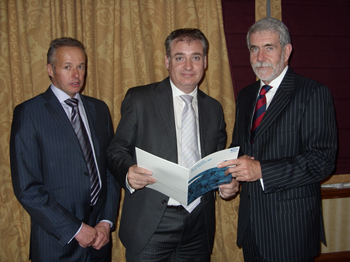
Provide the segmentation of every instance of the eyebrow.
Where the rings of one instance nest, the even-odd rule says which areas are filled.
[[[203,54],[198,52],[194,53],[189,54],[191,55],[198,55],[203,56]],[[181,55],[185,55],[185,53],[175,53],[174,56]]]
[[[262,46],[265,47],[274,46],[272,47],[277,46],[271,43],[268,43]],[[259,46],[255,45],[251,45],[250,48],[254,48],[258,47],[259,49]]]

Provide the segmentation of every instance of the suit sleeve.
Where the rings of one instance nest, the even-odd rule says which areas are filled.
[[[299,145],[291,143],[284,146],[299,146],[299,154],[279,159],[267,160],[260,161],[265,190],[265,193],[275,192],[318,182],[327,177],[334,170],[337,147],[337,132],[333,102],[330,92],[325,86],[319,85],[310,93],[310,95],[305,101],[305,106],[301,103],[297,106],[303,109],[298,129],[294,131],[299,133]]]
[[[15,108],[11,132],[10,147],[10,153],[12,180],[14,191],[17,198],[32,218],[37,223],[47,232],[55,238],[63,247],[72,238],[81,226],[82,221],[58,203],[56,201],[45,188],[43,182],[42,165],[43,157],[40,148],[40,141],[36,132],[36,128],[29,110],[26,110],[25,106],[20,105]]]
[[[113,228],[115,228],[115,225],[118,211],[119,207],[120,195],[120,185],[107,167],[107,158],[105,158],[101,161],[105,161],[106,169],[107,191],[107,195],[105,207],[102,217],[103,220],[108,220],[112,222],[113,222]],[[109,144],[113,137],[114,133],[110,115],[108,109],[107,110],[107,121],[108,125],[107,127],[108,137],[108,141],[107,145]],[[102,150],[106,150],[105,148]]]
[[[114,137],[107,151],[108,164],[109,168],[120,184],[128,192],[125,181],[128,170],[132,165],[136,164],[134,159],[135,151],[135,141],[137,129],[137,122],[136,111],[132,102],[132,95],[129,89],[122,103],[121,110],[121,119],[119,123]]]
[[[219,151],[225,149],[226,145],[227,137],[226,128],[226,124],[224,119],[224,115],[221,107],[220,106],[220,111],[219,113],[220,117],[219,134],[219,141],[217,151]]]

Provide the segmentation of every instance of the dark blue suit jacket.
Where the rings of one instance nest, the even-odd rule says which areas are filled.
[[[231,146],[239,145],[241,154],[251,156],[260,161],[264,186],[263,190],[260,181],[250,182],[243,182],[240,197],[237,243],[239,247],[244,240],[247,227],[250,223],[260,254],[269,261],[298,261],[316,256],[320,251],[320,239],[325,243],[321,204],[320,181],[328,176],[334,168],[337,148],[337,132],[334,109],[331,93],[326,87],[315,81],[297,75],[289,68],[262,121],[252,144],[250,142],[250,131],[253,114],[260,85],[259,81],[243,89],[237,97],[236,112],[236,122]]]
[[[177,143],[175,125],[173,99],[169,77],[160,82],[129,89],[122,104],[121,111],[122,116],[114,138],[108,150],[108,160],[111,171],[116,177],[125,190],[125,195],[119,233],[121,241],[129,252],[138,254],[148,242],[156,230],[164,214],[169,197],[152,189],[146,188],[140,189],[131,194],[125,185],[126,175],[130,166],[136,164],[135,153],[135,147],[139,148],[177,164]],[[198,89],[198,106],[201,153],[202,157],[225,148],[226,138],[225,124],[221,104],[218,102]],[[205,221],[208,240],[208,249],[211,253],[214,238],[215,222],[214,195],[212,191],[203,196],[202,200],[205,210]]]
[[[102,182],[101,194],[92,212],[90,212],[90,182],[87,168],[79,142],[70,122],[64,110],[50,87],[47,91],[15,107],[12,126],[10,148],[12,179],[15,195],[31,217],[31,256],[34,261],[85,261],[88,250],[80,247],[77,241],[73,238],[83,222],[93,227],[101,220],[105,219],[115,223],[118,210],[120,187],[108,170],[106,164],[106,151],[113,134],[113,129],[107,105],[102,101],[89,97],[81,96],[88,120]],[[91,249],[97,255],[101,255],[105,252],[109,252],[109,246],[98,252]],[[72,239],[71,243],[67,244]]]

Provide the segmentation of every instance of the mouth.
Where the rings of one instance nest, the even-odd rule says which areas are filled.
[[[70,83],[71,86],[76,87],[80,87],[81,83],[80,85],[80,81],[74,81]]]

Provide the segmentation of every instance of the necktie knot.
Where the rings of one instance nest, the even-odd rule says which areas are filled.
[[[188,105],[192,104],[193,96],[189,95],[182,95],[180,96],[183,101]]]
[[[268,85],[264,85],[261,89],[260,94],[260,96],[264,96],[272,87]]]
[[[66,100],[65,99],[65,103],[73,108],[76,108],[78,106],[79,100],[76,98],[70,98]]]

